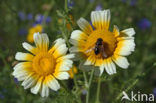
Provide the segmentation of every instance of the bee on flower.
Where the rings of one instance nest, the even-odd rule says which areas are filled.
[[[70,39],[71,44],[73,44],[73,47],[70,48],[70,51],[73,52],[80,52],[84,54],[85,56],[86,61],[85,61],[84,65],[91,65],[98,66],[100,70],[100,75],[103,73],[104,69],[105,69],[108,74],[111,75],[115,73],[116,73],[116,68],[115,63],[120,67],[125,69],[128,68],[129,64],[127,59],[126,56],[130,55],[132,51],[134,51],[135,48],[134,37],[135,32],[133,28],[130,28],[120,31],[118,27],[115,24],[113,31],[110,31],[109,28],[111,15],[110,14],[110,10],[105,10],[101,11],[92,11],[91,14],[91,24],[84,19],[85,18],[80,18],[77,22],[78,26],[82,29],[80,30],[76,30],[72,32]]]
[[[29,44],[25,42],[22,44],[25,49],[31,53],[26,53],[18,52],[16,53],[15,58],[16,60],[21,61],[16,65],[14,67],[13,75],[18,81],[22,81],[22,87],[23,85],[25,90],[26,89],[31,88],[31,92],[36,95],[39,91],[40,92],[42,97],[47,97],[49,94],[49,88],[55,91],[57,91],[60,87],[58,80],[65,80],[69,78],[69,76],[68,72],[72,66],[73,61],[72,63],[71,57],[72,59],[74,56],[75,55],[71,54],[66,55],[68,48],[66,47],[65,40],[60,38],[55,41],[53,46],[49,48],[49,40],[47,34],[41,33],[43,34],[35,33],[33,37],[34,37],[34,41],[36,46],[32,46]]]

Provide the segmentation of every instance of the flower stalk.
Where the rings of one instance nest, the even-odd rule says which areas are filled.
[[[99,101],[100,96],[99,98],[100,93],[101,81],[101,77],[98,78],[97,90],[96,99],[95,103],[100,103],[100,99]]]
[[[88,85],[86,86],[87,90],[86,101],[86,103],[89,103],[90,90],[90,88],[92,81],[94,73],[94,69],[92,69],[91,72]]]

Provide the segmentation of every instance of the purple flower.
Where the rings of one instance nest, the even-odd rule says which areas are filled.
[[[16,79],[18,78],[14,78],[14,82],[17,84],[20,82]]]
[[[29,20],[32,20],[33,18],[33,16],[30,12],[27,16],[28,21]]]
[[[100,4],[98,4],[95,9],[97,11],[102,10],[102,5]]]
[[[51,21],[51,17],[49,16],[47,16],[46,21],[46,23],[50,23]]]
[[[72,0],[68,0],[68,6],[69,8],[73,8],[74,4],[74,1]]]
[[[23,12],[19,12],[18,15],[20,19],[21,20],[25,20],[25,13]]]
[[[27,30],[24,28],[20,28],[18,32],[20,36],[21,35],[26,35],[27,34]]]
[[[137,2],[136,0],[131,0],[130,3],[131,6],[135,6]]]
[[[44,15],[39,14],[35,17],[36,23],[41,24],[42,23],[44,19]]]
[[[150,21],[146,18],[141,19],[138,23],[138,27],[142,30],[145,30],[151,27],[152,24],[151,21]]]

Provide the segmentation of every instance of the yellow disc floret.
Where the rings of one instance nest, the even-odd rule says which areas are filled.
[[[98,29],[94,31],[93,31],[88,38],[86,42],[86,44],[84,50],[85,51],[86,51],[94,47],[95,47],[96,41],[97,43],[98,38],[101,38],[103,41],[103,43],[104,49],[109,58],[112,54],[113,55],[114,52],[117,44],[117,41],[113,33],[114,32],[111,32],[105,29]],[[89,53],[85,53],[88,55],[89,55]],[[95,56],[95,53],[94,54]]]
[[[42,52],[38,54],[34,57],[33,61],[33,65],[32,63],[33,67],[33,70],[40,75],[46,75],[50,74],[54,72],[55,64],[55,58],[51,55],[50,54],[45,52]]]

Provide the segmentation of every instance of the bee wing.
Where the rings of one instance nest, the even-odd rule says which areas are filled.
[[[94,47],[92,48],[91,48],[85,51],[85,53],[88,53],[95,49],[95,47]]]
[[[108,57],[106,53],[103,45],[102,45],[100,49],[103,57],[107,58]]]

